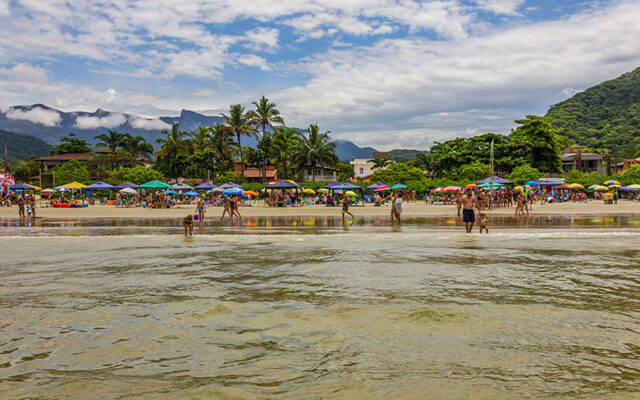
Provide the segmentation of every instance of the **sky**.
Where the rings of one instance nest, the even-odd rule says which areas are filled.
[[[0,109],[10,111],[9,106],[40,103],[65,111],[93,111],[98,108],[150,117],[177,115],[183,108],[215,116],[237,103],[251,107],[251,102],[264,95],[278,105],[287,125],[303,128],[314,122],[333,136],[385,150],[396,148],[427,148],[432,142],[490,132],[509,134],[515,120],[529,114],[544,115],[549,106],[602,81],[611,79],[640,66],[640,0],[583,1],[573,0],[405,0],[136,0],[0,0]],[[27,114],[15,111],[10,115],[52,126],[59,122],[59,115],[40,111]],[[124,117],[117,115],[99,120],[77,121],[78,125],[114,125]],[[150,130],[163,126],[161,122],[146,122]]]

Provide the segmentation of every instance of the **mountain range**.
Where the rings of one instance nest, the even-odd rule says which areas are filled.
[[[92,144],[96,142],[94,137],[110,129],[141,136],[155,145],[155,139],[162,136],[160,130],[169,129],[172,123],[180,123],[181,130],[186,131],[193,130],[200,126],[211,126],[217,123],[224,123],[223,117],[217,116],[208,116],[189,110],[182,110],[179,116],[175,117],[169,116],[154,118],[143,117],[130,113],[117,113],[99,109],[94,112],[64,112],[47,106],[43,104],[35,104],[24,106],[14,106],[4,110],[0,110],[0,129],[11,132],[30,135],[54,145],[58,143],[60,136],[66,135],[72,132]],[[377,150],[371,147],[361,147],[348,140],[334,140],[337,145],[337,154],[340,160],[347,161],[353,158],[369,158]],[[256,138],[246,138],[242,143],[253,146],[257,143]]]

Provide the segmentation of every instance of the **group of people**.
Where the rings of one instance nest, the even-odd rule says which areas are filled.
[[[225,215],[228,215],[231,225],[242,222],[242,217],[239,210],[239,207],[242,202],[242,198],[239,196],[231,195],[222,197],[222,202],[223,212],[220,218],[220,223],[224,222]],[[205,217],[207,206],[205,199],[203,197],[199,197],[196,201],[195,215],[190,213],[183,218],[183,224],[185,235],[193,235],[194,220],[198,220],[202,223]]]
[[[3,193],[0,199],[0,205],[4,207],[8,207],[17,206],[20,219],[27,218],[36,218],[36,200],[34,196],[29,194],[25,194],[13,192],[9,193],[3,192]]]

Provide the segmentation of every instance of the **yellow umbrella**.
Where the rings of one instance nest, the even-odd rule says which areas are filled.
[[[327,189],[322,188],[317,191],[323,193],[327,193],[330,191]]]
[[[305,194],[311,194],[315,195],[316,193],[313,189],[307,188],[308,189],[304,189],[303,192]]]
[[[43,189],[40,187],[39,187],[32,185],[28,185],[33,187],[35,191],[39,191]]]
[[[75,189],[82,189],[89,188],[89,186],[82,184],[78,182],[72,182],[61,186],[62,188]]]
[[[613,184],[608,186],[610,187],[608,188],[619,188],[622,186],[619,184]]]
[[[611,180],[603,182],[604,185],[621,185],[621,183],[617,181],[613,180]]]
[[[593,189],[596,191],[606,191],[609,189],[605,186],[598,186]]]
[[[584,186],[577,183],[571,183],[573,184],[569,184],[568,187],[570,189],[580,189],[580,190],[584,189]]]
[[[628,186],[626,186],[630,189],[640,189],[640,184],[633,184]]]
[[[517,186],[513,189],[516,191],[521,191],[522,187],[523,186]]]

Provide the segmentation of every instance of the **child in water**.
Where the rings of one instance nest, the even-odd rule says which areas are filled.
[[[192,236],[193,234],[193,225],[194,225],[193,221],[193,217],[190,213],[188,215],[184,217],[183,222],[184,230],[186,235]]]
[[[484,229],[488,235],[488,219],[484,213],[481,213],[480,216],[480,232],[479,232],[481,235]]]

